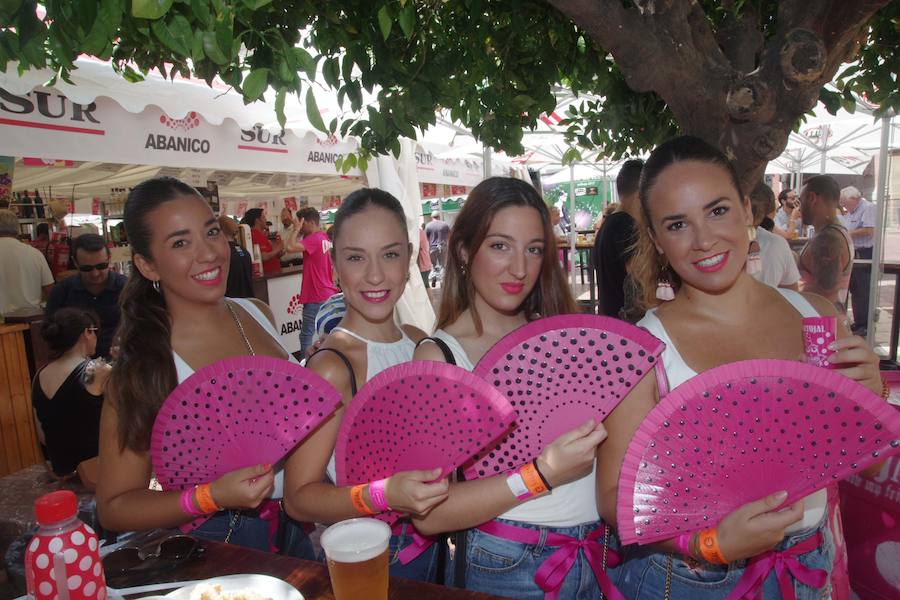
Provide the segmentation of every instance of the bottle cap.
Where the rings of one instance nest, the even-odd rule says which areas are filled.
[[[55,523],[66,520],[76,515],[77,511],[77,500],[75,495],[72,491],[66,490],[49,493],[40,497],[35,503],[35,512],[38,523],[42,525]]]

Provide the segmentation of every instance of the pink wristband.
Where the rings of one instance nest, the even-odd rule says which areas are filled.
[[[686,534],[682,534],[676,537],[674,541],[676,549],[683,555],[687,557],[692,557],[690,550],[690,541],[693,534],[691,532]]]
[[[192,487],[183,491],[180,496],[181,509],[187,514],[195,516],[200,516],[204,514],[203,512],[197,509],[193,500],[194,494],[194,488]]]
[[[387,479],[383,479],[369,483],[369,495],[374,509],[379,512],[385,512],[391,510],[386,498],[385,487]]]

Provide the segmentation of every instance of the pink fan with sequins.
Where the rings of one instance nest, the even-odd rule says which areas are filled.
[[[484,380],[461,368],[444,363],[428,361],[414,361],[386,369],[366,383],[358,392],[347,409],[341,423],[335,449],[337,485],[350,485],[381,479],[399,471],[442,468],[441,479],[500,437],[508,430],[515,417],[515,413],[507,400]]]
[[[591,315],[561,315],[533,321],[508,334],[486,353],[473,371],[500,391],[509,401],[517,412],[516,426],[501,442],[478,456],[465,470],[466,478],[473,479],[487,477],[514,469],[538,456],[545,446],[562,434],[590,420],[602,421],[643,377],[658,363],[665,344],[644,330],[617,319]]]
[[[215,480],[227,472],[250,466],[277,462],[334,412],[341,402],[341,394],[315,373],[295,363],[265,356],[242,356],[219,361],[198,370],[172,391],[159,410],[151,435],[150,453],[155,474],[164,489],[183,489],[196,484]]]
[[[750,360],[716,367],[685,382],[660,401],[642,422],[626,451],[619,482],[617,508],[618,531],[623,543],[650,543],[715,525],[725,516],[744,504],[782,490],[788,490],[785,506],[900,451],[900,413],[867,388],[835,372],[793,361],[773,360]]]

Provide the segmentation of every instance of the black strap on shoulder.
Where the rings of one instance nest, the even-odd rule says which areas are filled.
[[[319,348],[310,358],[310,359],[318,353],[327,351],[336,354],[348,369],[350,377],[351,395],[355,396],[357,392],[357,384],[355,374],[352,365],[347,357],[341,351],[331,348]]]
[[[452,586],[463,590],[466,586],[466,574],[467,544],[468,530],[462,530],[454,533],[454,569]],[[465,481],[463,467],[459,467],[456,471],[456,482]]]
[[[457,365],[456,361],[450,348],[445,341],[437,337],[425,337],[416,342],[416,348],[425,341],[430,341],[437,345],[444,357],[445,362],[452,365]]]

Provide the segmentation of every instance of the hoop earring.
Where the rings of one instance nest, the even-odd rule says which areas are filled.
[[[155,291],[159,294],[161,294],[161,286],[160,281],[156,280],[152,282],[152,286]]]
[[[761,273],[762,269],[761,250],[757,237],[757,232],[756,228],[752,226],[748,226],[749,247],[749,251],[747,259],[746,268],[747,274],[754,275]]]
[[[669,264],[665,264],[660,271],[655,297],[662,301],[673,301],[675,297],[674,289],[671,283]]]

